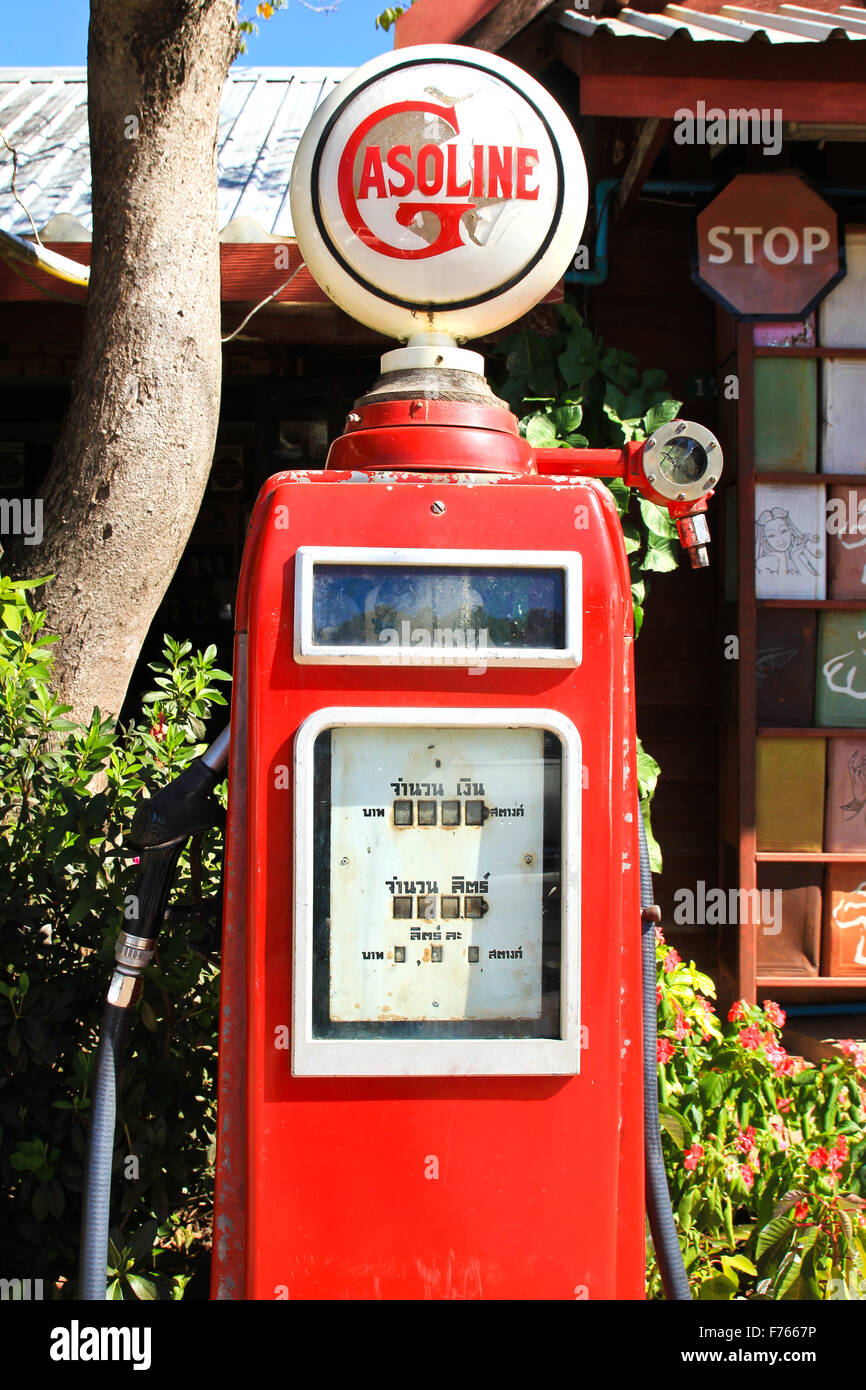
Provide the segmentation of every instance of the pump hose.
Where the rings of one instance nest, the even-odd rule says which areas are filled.
[[[116,1073],[121,1061],[133,1010],[106,1003],[98,1051],[88,1126],[88,1148],[83,1199],[79,1296],[83,1301],[104,1301],[106,1297],[106,1256],[109,1234],[109,1204],[114,1143],[116,1101]]]
[[[643,986],[643,1063],[646,1203],[650,1229],[666,1299],[670,1301],[692,1301],[673,1216],[664,1163],[658,1106],[656,968],[654,895],[646,834],[642,812],[638,807],[640,849],[642,982]]]

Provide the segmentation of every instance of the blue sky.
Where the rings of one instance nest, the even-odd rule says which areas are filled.
[[[313,13],[294,0],[290,0],[287,8],[274,14],[270,21],[259,21],[259,34],[248,39],[247,53],[238,60],[247,65],[314,65],[355,66],[393,47],[393,29],[387,34],[375,28],[375,19],[390,0],[339,0],[338,8],[331,14]],[[16,6],[4,27],[0,49],[0,66],[25,66],[80,65],[85,64],[89,5],[88,0],[39,0],[38,4]],[[256,0],[244,0],[245,16],[255,20]]]

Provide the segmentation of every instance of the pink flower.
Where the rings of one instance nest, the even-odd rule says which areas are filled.
[[[747,1050],[757,1050],[760,1046],[762,1041],[757,1024],[753,1023],[740,1032],[738,1042]]]
[[[822,1146],[811,1153],[807,1161],[809,1166],[818,1169],[825,1167],[828,1164],[829,1156],[827,1149]]]
[[[741,1021],[744,1017],[744,1001],[738,999],[731,1007],[728,1013],[728,1021],[732,1022]]]
[[[740,1164],[740,1177],[747,1191],[751,1191],[754,1183],[754,1173],[751,1167],[746,1164]]]
[[[667,1062],[672,1058],[676,1051],[675,1046],[667,1039],[661,1038],[657,1040],[657,1062],[662,1064]]]
[[[656,925],[655,930],[655,936],[657,944],[665,944],[665,941],[662,929],[659,925]]]
[[[661,1004],[662,996],[662,990],[661,985],[657,985],[656,990],[656,1003],[657,1007]]]
[[[765,1000],[763,1006],[765,1015],[775,1027],[782,1028],[786,1020],[786,1014],[775,1001]]]
[[[679,954],[675,949],[671,948],[665,957],[663,963],[663,968],[666,973],[671,973],[681,961]]]
[[[735,1144],[737,1151],[742,1153],[747,1154],[754,1145],[756,1131],[754,1126],[749,1125],[745,1130],[739,1129]]]
[[[778,1045],[773,1034],[769,1032],[764,1034],[762,1039],[767,1059],[777,1076],[793,1074],[795,1067],[794,1059],[790,1057],[786,1050]]]
[[[698,1163],[704,1154],[704,1147],[699,1144],[695,1144],[685,1151],[684,1160],[684,1166],[686,1170],[695,1170]]]
[[[837,1048],[845,1055],[851,1058],[855,1066],[859,1069],[866,1069],[866,1047],[852,1039],[837,1041]]]
[[[789,1097],[778,1097],[776,1103],[778,1111],[783,1114],[788,1112],[793,1107],[793,1099]]]

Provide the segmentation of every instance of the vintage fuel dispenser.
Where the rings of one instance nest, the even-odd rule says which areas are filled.
[[[588,203],[583,157],[570,123],[541,86],[502,59],[466,48],[424,47],[375,60],[346,80],[318,110],[295,156],[291,202],[300,249],[322,287],[354,316],[407,344],[383,355],[381,376],[355,406],[322,471],[281,472],[264,486],[251,521],[238,595],[227,824],[213,1296],[226,1299],[636,1299],[644,1297],[644,1091],[655,1237],[670,1242],[655,1114],[655,968],[651,885],[641,873],[629,571],[617,511],[600,478],[619,477],[671,511],[694,564],[706,564],[706,502],[721,472],[721,450],[704,428],[675,420],[645,442],[607,451],[533,448],[485,382],[482,358],[457,343],[509,323],[546,294],[575,253]],[[225,758],[225,738],[203,760],[176,815],[167,802],[139,823],[143,855],[176,854]],[[169,865],[148,931],[121,938],[111,1009],[130,999],[164,907]],[[668,1296],[687,1297],[687,1285],[667,1254]],[[642,999],[641,905],[646,949],[650,995]]]

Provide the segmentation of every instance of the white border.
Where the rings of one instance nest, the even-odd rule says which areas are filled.
[[[469,667],[476,670],[490,666],[528,668],[545,666],[564,668],[580,665],[582,657],[582,570],[580,553],[566,551],[471,550],[301,546],[296,554],[294,656],[297,663],[370,666]],[[381,647],[317,645],[313,639],[313,567],[318,563],[366,563],[408,568],[421,565],[452,566],[461,568],[552,569],[564,571],[565,645],[562,649],[481,647],[472,649],[390,645]]]
[[[581,744],[577,729],[564,715],[549,709],[469,709],[330,707],[310,715],[296,732],[295,745],[294,945],[292,1071],[295,1076],[570,1075],[580,1071],[580,820]],[[313,749],[317,736],[326,729],[356,725],[369,727],[524,728],[547,730],[559,737],[562,747],[561,899],[562,903],[560,1039],[492,1039],[315,1039],[312,1032],[314,795]]]

